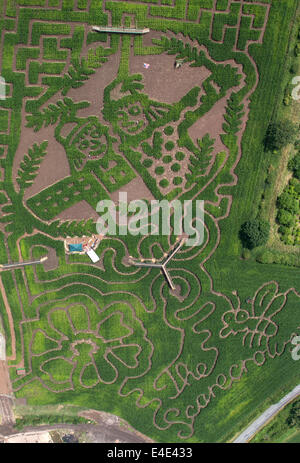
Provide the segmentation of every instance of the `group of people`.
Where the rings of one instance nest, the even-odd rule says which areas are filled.
[[[184,59],[177,59],[176,61],[175,59],[174,66],[176,70],[178,68],[181,67],[184,62]]]

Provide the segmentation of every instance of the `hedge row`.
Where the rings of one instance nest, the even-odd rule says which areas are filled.
[[[277,221],[280,226],[278,230],[280,235],[280,237],[285,244],[294,245],[300,245],[300,229],[299,225],[300,221],[300,182],[297,178],[292,178],[289,182],[288,186],[284,189],[282,194],[278,197],[277,202],[277,206],[278,210],[277,215]]]
[[[300,257],[299,253],[297,254],[293,254],[289,253],[289,254],[275,250],[265,250],[256,257],[256,259],[259,263],[268,264],[273,264],[271,263],[296,267],[300,267]]]

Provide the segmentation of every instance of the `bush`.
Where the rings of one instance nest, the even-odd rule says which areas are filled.
[[[290,68],[290,73],[293,74],[297,74],[298,72],[298,66],[296,64],[292,64],[292,66]]]
[[[295,222],[295,219],[293,215],[288,211],[284,209],[280,209],[278,212],[277,216],[277,220],[280,225],[284,225],[285,226],[290,227],[294,226]]]
[[[151,167],[153,163],[154,162],[150,159],[145,159],[143,162],[143,166],[147,168]]]
[[[174,142],[170,141],[168,141],[165,145],[165,147],[167,151],[171,151],[174,147],[175,146]]]
[[[165,126],[164,133],[168,136],[172,135],[174,131],[173,127],[169,126],[167,126],[166,128]]]
[[[270,264],[274,262],[274,257],[271,251],[267,250],[261,253],[256,257],[256,261],[260,263],[266,264]]]
[[[177,152],[175,156],[176,160],[181,161],[185,158],[185,154],[182,152]]]
[[[155,168],[155,174],[160,175],[162,175],[163,174],[165,169],[164,168],[163,166],[159,166]]]
[[[300,195],[300,184],[299,180],[295,178],[291,178],[289,182],[289,186],[292,191],[294,191],[294,195],[297,199]]]
[[[183,180],[182,177],[175,177],[173,180],[173,184],[175,185],[179,185],[181,184]]]
[[[159,184],[162,188],[166,188],[169,184],[169,181],[166,179],[162,179],[159,183]]]
[[[287,424],[290,426],[295,426],[298,428],[300,428],[300,400],[299,400],[295,402],[294,403],[291,408],[289,415],[287,419]]]
[[[300,54],[300,43],[298,42],[295,47],[294,52],[296,57],[298,57]]]
[[[242,254],[241,257],[246,260],[250,258],[251,257],[251,253],[249,249],[245,248],[242,250]]]
[[[282,241],[287,245],[294,245],[294,239],[292,235],[285,235],[282,237]]]
[[[277,122],[273,122],[269,124],[266,134],[264,142],[265,148],[272,151],[276,150],[280,150],[288,144],[293,142],[297,132],[298,127],[290,121],[286,119],[287,120],[282,120]]]
[[[291,233],[291,229],[288,227],[284,225],[280,225],[278,229],[278,232],[283,235],[289,235]]]
[[[299,151],[300,147],[300,139],[296,139],[298,140],[295,140],[294,144],[294,148],[297,150],[298,149]]]
[[[180,168],[180,164],[176,163],[175,163],[171,166],[171,170],[174,172],[178,172],[179,171],[181,167]]]
[[[289,185],[293,187],[294,188],[295,188],[299,185],[299,181],[297,179],[293,178],[291,178],[289,182]]]
[[[267,241],[269,236],[270,228],[270,224],[267,222],[258,219],[254,219],[246,222],[242,226],[240,232],[240,237],[245,247],[249,249],[252,249],[258,246],[264,245]]]
[[[288,169],[292,171],[297,179],[300,179],[300,152],[298,152],[288,163]]]
[[[169,155],[165,155],[167,156],[164,156],[162,160],[163,160],[164,163],[170,163],[172,161],[172,157]]]
[[[271,264],[271,263],[290,266],[299,267],[300,265],[300,260],[298,255],[294,254],[288,254],[285,252],[281,252],[274,250],[265,250],[257,255],[256,260],[257,262],[265,264]]]
[[[286,191],[285,191],[277,198],[277,203],[279,207],[279,209],[284,209],[292,213],[293,214],[298,214],[299,212],[299,204],[297,200],[291,194]]]

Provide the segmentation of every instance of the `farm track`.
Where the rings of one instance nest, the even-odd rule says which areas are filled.
[[[13,404],[13,399],[10,397],[4,395],[0,395],[0,416],[2,420],[1,422],[1,426],[10,426],[14,424],[15,422],[14,416],[12,408]]]

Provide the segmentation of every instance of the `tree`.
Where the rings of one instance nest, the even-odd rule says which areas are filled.
[[[197,148],[192,156],[190,156],[189,171],[191,172],[186,174],[187,185],[186,186],[188,189],[193,183],[197,182],[198,176],[204,175],[208,167],[211,160],[212,153],[214,149],[214,145],[215,139],[210,138],[209,134],[207,132],[202,139],[197,139],[197,142],[199,149]]]
[[[252,249],[258,246],[264,245],[267,241],[269,236],[270,228],[270,223],[257,219],[253,219],[255,220],[250,220],[245,222],[242,226],[240,232],[240,237],[245,247],[249,249]]]
[[[280,225],[278,229],[278,232],[283,235],[288,236],[290,233],[291,235],[292,230],[288,227],[284,225]]]
[[[296,197],[300,196],[300,182],[295,178],[291,178],[289,182],[289,188],[291,188],[295,193],[295,197]]]
[[[295,222],[295,219],[293,215],[288,211],[284,209],[280,209],[278,212],[277,216],[277,220],[280,225],[283,225],[287,227],[291,227],[294,226]]]
[[[272,151],[281,149],[289,143],[293,142],[297,132],[298,126],[294,124],[289,120],[285,119],[277,122],[273,122],[269,124],[265,137],[264,143],[266,148]]]
[[[285,191],[278,197],[277,202],[279,209],[283,209],[287,210],[293,214],[295,214],[294,215],[299,213],[299,204],[297,200],[290,194],[286,191]]]
[[[266,264],[270,264],[274,262],[274,257],[272,252],[268,250],[265,250],[256,257],[256,261],[260,263]]]
[[[294,403],[290,411],[289,415],[287,419],[287,422],[289,426],[295,426],[300,427],[300,400],[298,400],[298,401]]]
[[[242,252],[242,258],[246,260],[250,258],[251,257],[251,253],[249,249],[248,248],[244,248]]]
[[[300,179],[300,152],[299,152],[289,161],[288,166],[289,170],[291,170],[294,174],[294,176],[298,179]]]
[[[20,187],[20,191],[23,195],[25,189],[31,186],[33,182],[36,177],[41,163],[46,154],[46,149],[48,145],[48,141],[43,141],[40,145],[34,144],[33,147],[28,149],[28,155],[24,155],[23,161],[20,163],[20,167],[18,173],[17,181]]]

